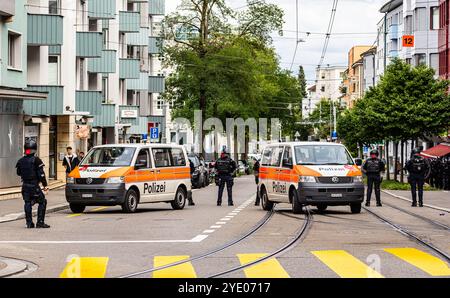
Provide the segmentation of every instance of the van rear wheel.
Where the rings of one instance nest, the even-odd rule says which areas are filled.
[[[131,189],[126,193],[125,201],[122,205],[122,208],[123,212],[128,213],[132,213],[136,212],[138,204],[138,196],[135,190]]]
[[[264,188],[262,188],[261,193],[261,201],[263,210],[268,211],[269,211],[273,209],[274,203],[270,201],[269,200],[266,189]]]
[[[186,202],[187,195],[183,188],[179,187],[175,195],[175,199],[172,201],[171,202],[172,208],[175,210],[179,210],[184,209]]]
[[[86,207],[85,205],[75,204],[70,204],[69,206],[71,211],[76,214],[81,213],[83,213]]]

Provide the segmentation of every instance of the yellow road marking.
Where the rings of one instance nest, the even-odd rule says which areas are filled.
[[[93,209],[88,212],[95,212],[107,209],[110,207],[99,207],[94,209]]]
[[[77,214],[73,214],[66,216],[69,218],[80,216],[83,214],[79,213]]]
[[[450,276],[450,269],[447,263],[436,257],[427,253],[414,248],[391,248],[389,249],[383,249],[387,252],[390,253],[399,258],[418,268],[432,276]]]
[[[289,278],[289,275],[275,258],[267,260],[263,262],[244,269],[244,272],[247,278]],[[251,262],[262,258],[268,254],[238,254],[239,262],[240,260],[241,265],[247,264]]]
[[[106,273],[107,266],[109,258],[107,257],[73,257],[67,264],[65,268],[61,274],[60,273],[60,278],[104,278]]]
[[[383,278],[384,276],[353,256],[347,252],[343,250],[329,250],[325,251],[312,251],[311,253],[313,254],[326,265],[338,275],[343,278]]]
[[[196,278],[197,276],[191,262],[186,263],[182,264],[169,268],[160,270],[153,272],[153,277],[156,278]],[[154,256],[154,268],[159,267],[170,264],[180,261],[185,260],[189,258],[189,256]]]

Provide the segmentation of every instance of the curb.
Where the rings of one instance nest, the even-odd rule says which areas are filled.
[[[0,278],[2,278],[10,276],[21,273],[27,270],[29,266],[25,263],[18,260],[13,259],[9,259],[1,257],[0,258],[0,262],[6,264],[6,268],[0,270]]]
[[[397,195],[385,190],[382,190],[382,192],[387,194],[398,199],[405,200],[403,201],[411,202],[411,200],[401,196]],[[450,213],[450,209],[448,209],[431,205],[425,204],[424,205],[424,206],[429,208],[445,212]]]
[[[3,201],[12,200],[22,198],[22,195],[20,190],[18,191],[14,191],[10,193],[0,195],[0,202]],[[65,187],[65,184],[61,185],[60,183],[56,183],[56,184],[49,186],[49,190],[59,190]]]
[[[26,213],[22,212],[20,213],[16,213],[10,214],[0,217],[0,223],[2,223],[20,220],[25,218],[25,214]],[[58,211],[65,210],[69,208],[69,204],[65,203],[67,204],[61,204],[53,206],[47,208],[46,213],[53,213]],[[37,210],[33,210],[33,216],[37,216]]]

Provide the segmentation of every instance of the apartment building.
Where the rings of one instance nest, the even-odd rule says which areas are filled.
[[[450,69],[450,0],[439,0],[440,13],[440,17],[439,34],[438,40],[439,58],[439,74],[442,78],[446,79],[450,79],[450,73],[449,75]]]

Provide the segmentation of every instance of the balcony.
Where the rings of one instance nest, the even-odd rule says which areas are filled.
[[[93,127],[115,127],[116,117],[115,109],[116,105],[114,104],[102,104],[101,107],[100,111],[98,114],[94,115],[94,121],[92,124]]]
[[[149,0],[149,15],[164,15],[165,13],[165,0]]]
[[[137,119],[137,123],[136,125],[132,125],[127,132],[128,135],[137,135],[148,134],[148,124],[147,117],[138,117]]]
[[[76,91],[75,99],[75,103],[76,111],[79,112],[88,112],[92,115],[100,114],[101,110],[102,99],[102,95],[101,91]]]
[[[29,85],[26,89],[32,91],[45,92],[49,92],[47,100],[24,100],[24,108],[25,114],[30,115],[63,115],[65,110],[64,101],[64,86],[59,86]]]
[[[100,32],[76,32],[76,57],[95,58],[100,58],[102,55],[103,46],[102,33]]]
[[[140,72],[139,74],[139,78],[137,79],[128,79],[126,83],[126,88],[127,90],[144,91],[148,90],[149,84],[148,79],[148,73],[146,72]]]
[[[148,48],[149,46],[148,53],[151,54],[160,54],[162,53],[163,39],[159,37],[149,37],[149,41]]]
[[[92,19],[113,19],[115,18],[116,6],[116,0],[89,0],[88,3],[88,17]]]
[[[397,50],[390,50],[388,55],[390,59],[391,58],[395,58],[399,57],[399,51]]]
[[[140,31],[140,25],[141,21],[139,12],[129,11],[120,11],[119,14],[119,30],[120,32],[131,33],[139,33]]]
[[[139,121],[139,106],[131,106],[125,105],[127,106],[119,106],[120,124],[125,124],[138,125]]]
[[[41,46],[62,45],[63,43],[63,16],[57,15],[33,14],[28,14],[28,23],[27,28],[28,32],[27,37],[27,41],[28,45],[37,45]]]
[[[397,24],[392,24],[389,28],[389,38],[390,40],[394,40],[398,39],[400,35],[399,30],[399,25]]]
[[[115,73],[116,71],[116,51],[114,50],[103,50],[100,58],[92,58],[88,59],[88,72],[95,73]]]
[[[137,33],[128,33],[127,36],[127,44],[133,46],[148,46],[149,29],[147,28],[140,28],[140,31]]]
[[[163,93],[165,90],[165,77],[161,76],[149,76],[148,79],[148,92],[151,93]]]
[[[139,79],[140,75],[140,60],[138,59],[119,59],[119,78],[122,79]]]

